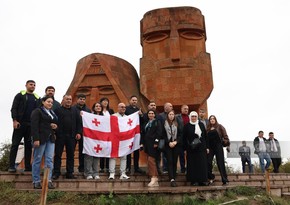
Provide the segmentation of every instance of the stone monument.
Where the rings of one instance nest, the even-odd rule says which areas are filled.
[[[136,95],[140,100],[139,102],[141,107],[145,107],[147,102],[145,98],[140,94],[139,87],[139,80],[138,75],[135,68],[131,64],[124,60],[120,58],[110,55],[98,53],[94,53],[84,57],[78,61],[73,79],[67,91],[67,93],[71,94],[73,98],[73,102],[76,102],[77,96],[80,92],[86,95],[86,104],[90,109],[94,103],[99,101],[103,97],[107,97],[110,101],[110,106],[116,111],[117,106],[119,102],[124,102],[126,105],[131,95]]]
[[[147,105],[150,100],[155,100],[158,111],[162,111],[164,103],[169,102],[173,104],[175,110],[179,111],[181,105],[185,104],[189,105],[190,110],[196,110],[201,107],[207,109],[207,101],[213,89],[213,84],[210,54],[206,52],[206,30],[204,17],[199,9],[192,7],[173,7],[156,9],[146,12],[140,22],[140,26],[141,30],[140,39],[142,47],[142,57],[140,63],[140,80],[134,67],[126,61],[117,57],[105,54],[97,53],[91,54],[83,58],[78,61],[74,77],[66,93],[71,94],[75,103],[77,93],[83,93],[87,95],[87,105],[90,107],[102,97],[108,97],[112,108],[116,109],[118,102],[123,102],[127,104],[130,96],[135,94],[138,98],[139,104],[144,113],[147,109]]]
[[[174,7],[170,8],[164,8],[152,10],[145,13],[141,22],[141,32],[140,39],[142,47],[142,57],[140,67],[140,84],[141,92],[148,100],[155,100],[158,110],[163,110],[164,103],[168,102],[172,103],[176,111],[180,110],[181,105],[185,104],[189,105],[190,110],[197,110],[201,107],[207,109],[206,103],[213,89],[213,84],[210,54],[206,52],[206,30],[204,17],[199,9],[192,7]]]

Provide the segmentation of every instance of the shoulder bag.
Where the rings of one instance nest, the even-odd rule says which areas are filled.
[[[199,137],[195,137],[191,143],[189,145],[191,149],[192,150],[196,150],[201,144],[201,139],[200,141]]]

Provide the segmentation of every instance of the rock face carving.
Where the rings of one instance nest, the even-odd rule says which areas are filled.
[[[164,103],[169,102],[173,104],[176,111],[179,111],[182,104],[188,104],[191,110],[196,110],[201,107],[206,108],[206,101],[209,97],[213,88],[213,84],[210,54],[206,52],[206,31],[204,17],[199,9],[192,7],[174,7],[170,8],[164,8],[152,10],[145,13],[140,23],[141,27],[141,32],[140,39],[142,47],[142,57],[140,67],[140,84],[141,92],[148,100],[155,99],[158,109],[162,110]]]
[[[140,95],[139,86],[139,80],[138,75],[135,68],[131,64],[124,60],[120,58],[110,55],[98,53],[93,53],[79,60],[77,64],[75,73],[72,81],[67,91],[67,93],[71,94],[75,103],[78,95],[76,94],[82,93],[86,95],[86,104],[91,108],[94,103],[98,101],[103,97],[107,97],[110,101],[110,107],[116,111],[117,106],[119,102],[123,102],[127,104],[129,99],[131,95],[136,95],[140,101],[141,107],[145,107],[147,102],[144,97]]]
[[[173,104],[175,110],[179,112],[181,104],[188,104],[191,111],[202,107],[207,109],[207,101],[213,89],[213,84],[210,54],[206,52],[206,30],[204,18],[200,10],[194,7],[173,7],[156,9],[146,12],[140,22],[140,39],[142,47],[142,57],[140,63],[140,81],[135,69],[131,64],[124,60],[114,56],[98,53],[91,54],[78,61],[74,77],[67,92],[73,96],[75,102],[77,93],[83,93],[87,95],[87,105],[90,107],[102,97],[108,97],[110,100],[110,106],[116,110],[117,104],[120,102],[128,103],[128,100],[131,95],[136,95],[139,101],[139,105],[143,111],[147,111],[147,105],[150,100],[155,100],[158,110],[162,112],[164,103],[169,102]]]

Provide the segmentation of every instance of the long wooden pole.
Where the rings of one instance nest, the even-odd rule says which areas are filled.
[[[48,176],[50,169],[51,168],[45,168],[44,171],[43,181],[42,185],[42,189],[41,198],[40,205],[46,205],[47,194],[48,190]]]
[[[269,175],[269,171],[268,168],[265,172],[266,187],[266,191],[269,196],[270,194],[270,182]]]

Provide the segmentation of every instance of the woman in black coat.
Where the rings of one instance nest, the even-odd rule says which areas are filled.
[[[208,165],[208,175],[209,181],[211,184],[214,182],[215,176],[212,171],[213,169],[213,159],[215,155],[217,165],[221,176],[222,183],[223,185],[227,185],[229,183],[225,166],[224,153],[224,146],[228,146],[230,145],[230,141],[225,128],[224,127],[224,126],[219,123],[218,122],[216,116],[212,115],[209,118],[209,123],[207,127],[207,132],[209,144]]]
[[[53,98],[48,96],[47,96],[42,98],[42,106],[32,111],[31,118],[31,134],[33,142],[34,151],[33,155],[32,170],[32,174],[34,189],[42,189],[41,184],[40,171],[42,158],[44,155],[45,167],[50,168],[49,172],[48,181],[48,189],[54,189],[54,186],[51,180],[52,176],[53,164],[53,160],[55,145],[55,131],[57,128],[57,117],[53,111],[52,112]]]
[[[182,133],[181,124],[178,123],[175,117],[175,114],[173,110],[172,110],[167,113],[166,119],[163,126],[163,130],[164,134],[163,134],[165,142],[165,151],[167,159],[168,169],[168,174],[170,182],[171,187],[176,187],[177,185],[175,181],[176,177],[177,165],[178,156],[180,152],[182,145]]]
[[[207,173],[207,153],[209,152],[208,145],[207,133],[203,123],[198,121],[198,114],[194,111],[192,111],[189,116],[190,120],[184,127],[183,132],[184,141],[187,153],[187,172],[186,176],[187,180],[194,186],[202,186],[207,185],[208,178]],[[199,146],[193,149],[190,144],[193,142],[194,138],[199,138],[201,143]]]
[[[156,114],[154,110],[148,110],[147,115],[149,120],[148,121],[145,125],[142,130],[141,145],[141,150],[143,149],[146,154],[147,154],[148,164],[148,173],[151,178],[151,180],[148,186],[159,186],[158,181],[158,173],[156,163],[156,158],[158,153],[157,149],[158,147],[158,143],[162,135],[162,129],[160,121],[155,118]]]

